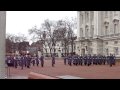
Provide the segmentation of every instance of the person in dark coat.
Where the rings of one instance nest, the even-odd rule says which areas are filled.
[[[7,58],[6,62],[9,67],[11,67],[11,57],[9,56],[7,56]]]
[[[20,60],[21,64],[20,62],[21,66],[21,69],[23,69],[24,63],[24,56],[22,55]]]
[[[107,64],[109,65],[110,63],[110,56],[108,54],[106,57]]]
[[[27,54],[26,59],[26,67],[29,68],[30,68],[30,58]]]
[[[81,56],[83,55],[79,56],[79,65],[81,65],[82,67],[83,61],[83,56]]]
[[[92,61],[92,58],[90,54],[88,57],[88,61],[87,65],[90,66]]]
[[[93,61],[92,59],[93,63],[92,61],[93,65],[95,65],[96,54],[95,53],[92,57]]]
[[[35,58],[33,56],[32,61],[33,66],[35,66]]]
[[[52,67],[54,67],[55,61],[55,55],[52,55]]]
[[[14,67],[17,68],[17,57],[14,57]]]
[[[39,57],[37,55],[36,60],[36,65],[39,66]]]
[[[84,65],[87,65],[88,60],[88,56],[86,54],[84,57]]]
[[[73,64],[74,65],[76,65],[76,56],[74,55],[72,56]]]
[[[24,66],[27,67],[27,55],[25,55],[24,58]]]
[[[109,59],[109,64],[111,68],[113,64],[113,59],[114,59],[112,55],[113,54],[110,54]]]
[[[116,65],[116,57],[117,56],[113,55],[113,65]]]
[[[106,63],[106,57],[107,56],[103,55],[103,65],[107,64]]]
[[[40,60],[41,62],[41,67],[45,66],[44,65],[44,57],[42,53]]]

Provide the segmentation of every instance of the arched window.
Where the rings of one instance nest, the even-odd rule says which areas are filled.
[[[118,15],[117,14],[117,11],[114,11],[114,16]]]
[[[89,22],[89,12],[87,12],[87,22]]]
[[[119,27],[119,20],[118,19],[114,19],[113,21],[114,29],[114,34],[118,33]]]
[[[80,37],[83,37],[83,30],[84,29],[80,28]]]
[[[91,32],[91,37],[93,37],[94,33],[94,25],[92,25],[91,27],[91,31],[90,34]]]
[[[118,55],[119,52],[118,47],[114,47],[114,54],[117,55]]]
[[[88,22],[89,22],[89,12],[87,10],[85,13],[85,21]]]
[[[87,25],[85,28],[85,37],[88,38],[89,36],[89,29]]]
[[[114,34],[116,34],[117,30],[117,24],[114,24]]]
[[[105,35],[108,35],[108,26],[105,26]]]
[[[81,20],[80,18],[81,24],[83,24],[83,14],[81,12],[80,16]]]
[[[107,47],[106,51],[106,55],[109,55],[109,49]]]
[[[91,22],[95,21],[94,20],[94,11],[91,11]]]

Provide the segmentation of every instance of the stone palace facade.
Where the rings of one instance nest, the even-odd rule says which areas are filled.
[[[120,55],[120,11],[78,11],[77,14],[77,32],[76,49],[76,53],[80,55],[83,54],[100,54],[105,55],[114,54],[119,57]]]

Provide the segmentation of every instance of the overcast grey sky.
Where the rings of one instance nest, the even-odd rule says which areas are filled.
[[[75,11],[7,11],[7,15],[6,26],[6,33],[18,34],[19,33],[26,34],[24,35],[29,36],[28,33],[28,29],[30,29],[34,26],[36,25],[36,26],[40,27],[41,23],[43,23],[45,19],[53,20],[57,20],[61,19],[68,18],[68,19],[72,17],[77,17],[77,12]]]

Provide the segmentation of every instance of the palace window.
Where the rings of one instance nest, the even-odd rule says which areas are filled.
[[[93,37],[94,33],[94,25],[92,25],[91,28],[91,37]]]
[[[108,18],[108,11],[105,11],[105,18]]]
[[[108,45],[108,42],[105,42],[106,45]]]
[[[117,24],[114,24],[114,34],[118,33],[117,32]]]
[[[89,27],[87,25],[85,28],[85,35],[87,39],[89,36]]]
[[[87,10],[85,13],[85,21],[88,22],[89,22],[89,12]]]
[[[93,49],[91,47],[90,49],[90,53],[92,56],[93,52]]]
[[[89,22],[89,12],[87,12],[87,22]]]
[[[108,26],[105,26],[105,35],[108,35]]]
[[[114,16],[117,16],[117,11],[114,11]]]
[[[94,18],[94,11],[91,11],[91,22],[93,22]]]
[[[118,44],[118,41],[114,41],[114,44]]]
[[[115,55],[118,55],[119,52],[118,47],[114,47],[114,51]]]
[[[80,16],[81,20],[80,18],[81,24],[83,24],[83,14],[81,12]]]
[[[84,29],[80,28],[80,37],[83,37],[83,30]]]
[[[107,47],[106,51],[106,55],[109,55],[109,51]]]

